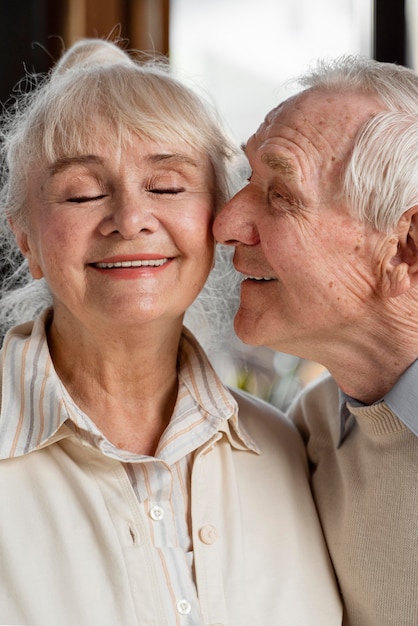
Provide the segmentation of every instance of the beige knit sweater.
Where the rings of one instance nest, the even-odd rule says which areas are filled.
[[[312,487],[330,552],[339,582],[345,607],[344,626],[418,626],[418,439],[394,414],[383,402],[369,407],[351,408],[353,426],[341,445],[337,448],[340,429],[338,389],[331,378],[327,377],[302,394],[290,411],[306,443],[311,465]]]

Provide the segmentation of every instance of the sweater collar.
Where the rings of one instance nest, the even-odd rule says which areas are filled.
[[[416,359],[401,376],[392,388],[380,399],[371,405],[366,405],[340,391],[340,434],[337,447],[340,447],[352,429],[356,420],[369,420],[370,427],[377,433],[376,428],[382,433],[391,430],[390,424],[394,424],[393,417],[400,422],[416,436],[418,435],[418,361]],[[384,424],[377,425],[376,418],[379,411],[382,416]]]

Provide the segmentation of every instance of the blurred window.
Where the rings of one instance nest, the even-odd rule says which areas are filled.
[[[292,86],[283,84],[302,72],[319,57],[337,56],[347,53],[359,53],[365,56],[372,56],[373,0],[244,0],[170,0],[170,56],[173,67],[186,78],[190,78],[212,96],[236,139],[240,142],[246,140],[262,120],[266,112],[292,92]]]

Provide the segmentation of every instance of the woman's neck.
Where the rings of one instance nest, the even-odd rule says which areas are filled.
[[[58,375],[73,400],[111,442],[119,448],[148,455],[154,454],[160,438],[171,418],[177,398],[178,381],[177,370],[177,359],[181,328],[166,332],[158,331],[153,334],[151,328],[126,342],[122,337],[103,339],[90,335],[86,338],[70,339],[52,324],[48,332],[48,341],[53,362]]]

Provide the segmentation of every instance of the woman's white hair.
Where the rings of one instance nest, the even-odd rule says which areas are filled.
[[[344,56],[330,62],[320,61],[315,68],[306,73],[299,81],[305,88],[336,93],[346,92],[370,94],[378,97],[387,110],[369,119],[359,131],[343,175],[342,190],[354,213],[359,219],[370,223],[378,230],[386,232],[397,223],[404,212],[418,203],[418,76],[413,70],[390,63],[384,63],[356,56]]]
[[[26,93],[22,93],[3,115],[1,130],[2,174],[1,202],[2,266],[7,268],[3,281],[0,320],[0,329],[3,333],[11,325],[31,318],[51,300],[43,281],[32,282],[8,226],[8,221],[23,225],[32,199],[28,196],[29,180],[40,164],[44,167],[63,157],[84,153],[98,141],[93,123],[103,121],[109,129],[106,141],[115,143],[115,148],[122,147],[135,135],[158,142],[185,144],[207,154],[213,173],[213,206],[214,214],[226,202],[239,183],[234,164],[238,151],[226,133],[213,107],[201,96],[172,76],[166,59],[142,59],[126,52],[114,43],[99,39],[84,39],[73,45],[58,62],[48,76],[40,80],[38,86]],[[237,277],[226,265],[227,252],[219,248],[216,269],[200,297],[205,306],[197,302],[187,316],[193,329],[214,324],[219,330],[226,317],[218,311],[219,302],[225,302],[227,293],[236,292]],[[225,280],[218,280],[219,272]],[[230,308],[223,306],[224,313]],[[228,312],[229,322],[232,314]]]

